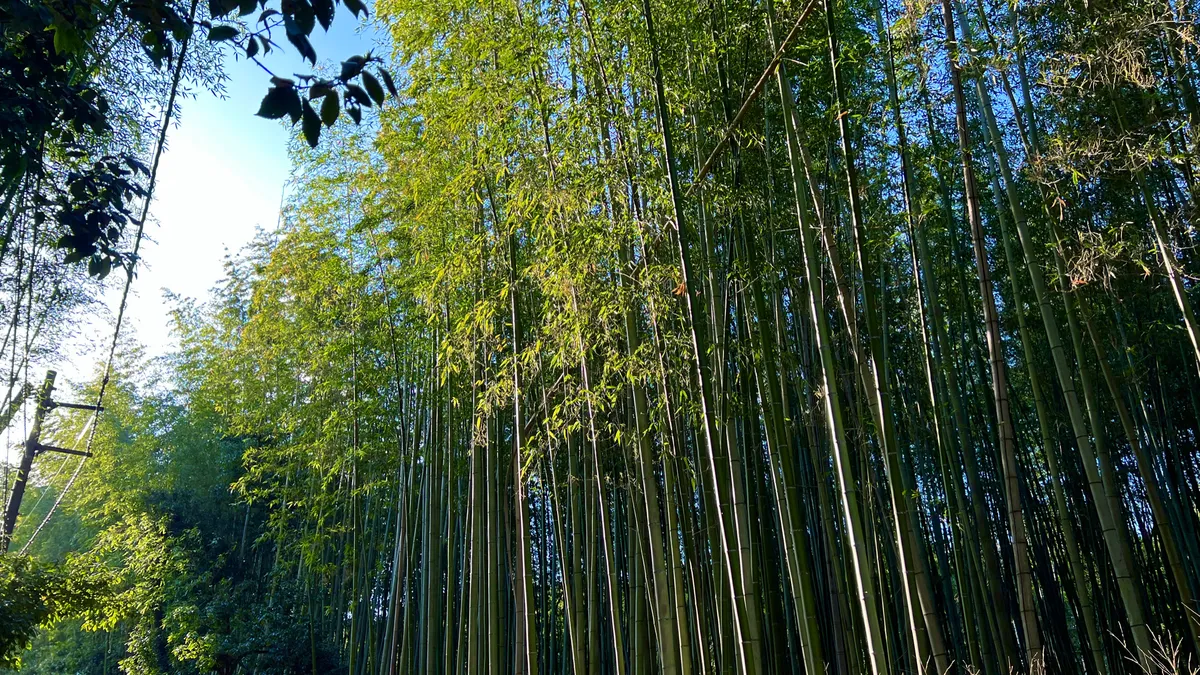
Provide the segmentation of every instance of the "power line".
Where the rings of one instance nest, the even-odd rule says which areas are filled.
[[[91,418],[85,428],[90,430],[85,448],[71,477],[60,492],[51,508],[21,549],[23,554],[49,521],[80,474],[88,456],[90,456],[98,427],[98,418],[112,373],[112,366],[128,302],[129,293],[135,274],[135,269],[155,187],[162,153],[165,147],[166,136],[175,111],[175,103],[182,78],[182,73],[191,34],[183,39],[173,74],[171,88],[155,150],[142,210],[139,220],[132,253],[127,268],[127,277],[125,281],[108,356]],[[190,7],[189,24],[194,20],[198,0],[193,0]]]
[[[76,436],[71,445],[72,448],[78,448],[94,422],[95,415],[89,417],[88,422],[84,425]],[[70,461],[70,457],[63,457],[58,466],[50,477],[47,482],[52,483],[63,471],[68,462]],[[48,491],[41,491],[33,504],[30,508],[30,512],[36,512],[46,495]]]

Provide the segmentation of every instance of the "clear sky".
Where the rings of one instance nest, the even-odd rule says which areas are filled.
[[[161,163],[138,273],[134,281],[123,334],[127,331],[156,356],[172,349],[164,289],[186,297],[203,298],[220,279],[225,252],[235,252],[252,239],[257,227],[272,229],[277,223],[279,208],[291,168],[287,153],[288,136],[295,131],[286,124],[253,116],[270,84],[268,75],[253,62],[228,56],[224,65],[228,76],[224,100],[204,91],[183,102],[180,124],[168,132],[168,146]],[[63,379],[74,382],[89,375],[107,353],[124,275],[115,272],[97,313],[67,350],[68,363],[57,364]],[[380,34],[339,5],[331,31],[326,35],[318,25],[311,40],[321,63],[334,63],[373,48],[378,55],[388,51],[379,47]],[[281,76],[313,71],[286,42],[287,54],[269,53],[264,63]],[[339,124],[352,123],[344,116]]]

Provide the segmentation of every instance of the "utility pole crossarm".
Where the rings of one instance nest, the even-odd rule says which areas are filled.
[[[39,455],[45,452],[56,452],[64,454],[74,455],[84,457],[92,457],[93,453],[86,451],[75,450],[42,444],[38,443],[35,449],[35,454]]]
[[[79,410],[83,410],[99,412],[103,412],[104,408],[102,406],[98,406],[85,404],[67,403],[53,401],[49,401],[49,405],[51,409],[56,408],[65,408]]]

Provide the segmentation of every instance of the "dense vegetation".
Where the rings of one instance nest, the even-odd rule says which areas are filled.
[[[93,434],[95,459],[43,459],[13,544],[31,554],[4,556],[0,587],[6,597],[47,599],[2,606],[36,636],[25,669],[39,672],[662,673],[1183,673],[1200,657],[1200,331],[1195,314],[1200,176],[1196,5],[1182,0],[997,1],[571,0],[547,3],[379,0],[372,9],[392,39],[396,95],[361,127],[327,121],[317,148],[306,103],[293,153],[299,185],[281,226],[229,261],[227,277],[206,301],[174,300],[180,352],[156,363],[127,348],[80,400],[107,386],[106,412],[53,415],[59,445]],[[12,391],[37,378],[27,299],[73,267],[1,260],[13,343]],[[384,100],[378,80],[360,100],[345,77],[335,83],[353,108]],[[11,235],[36,221],[16,207],[3,213]],[[76,296],[46,299],[47,312]]]

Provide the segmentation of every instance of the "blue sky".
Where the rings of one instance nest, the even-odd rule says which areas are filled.
[[[186,297],[203,298],[220,279],[225,251],[235,252],[252,239],[257,227],[274,228],[291,167],[287,154],[287,141],[293,130],[286,124],[253,116],[269,85],[269,76],[254,63],[228,55],[224,66],[228,76],[224,100],[204,91],[183,102],[180,124],[168,132],[168,149],[163,155],[146,233],[152,240],[143,243],[142,265],[133,284],[125,328],[155,356],[172,349],[164,288]],[[124,275],[114,274],[97,316],[88,322],[75,344],[67,346],[68,363],[59,365],[61,374],[71,382],[91,375],[95,363],[106,357]],[[329,34],[316,27],[312,41],[321,63],[333,63],[374,48],[379,55],[387,52],[378,46],[381,34],[340,6]],[[286,55],[273,51],[265,57],[265,64],[281,76],[313,71],[289,46]],[[351,123],[344,117],[338,124]]]

